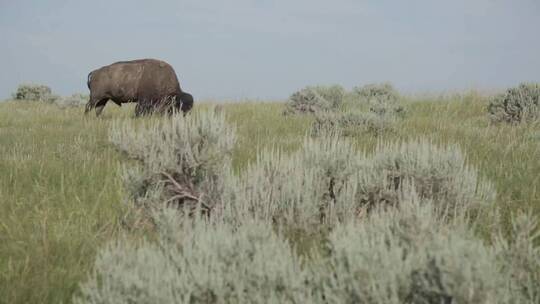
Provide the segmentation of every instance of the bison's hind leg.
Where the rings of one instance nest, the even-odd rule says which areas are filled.
[[[95,108],[96,110],[96,116],[99,116],[103,110],[108,100],[108,98],[101,98],[103,99],[93,98],[92,95],[89,101],[86,105],[85,110],[85,114],[86,114],[90,111]]]
[[[97,103],[95,107],[96,109],[96,117],[99,117],[101,114],[104,108],[108,101],[108,99],[102,99]]]
[[[91,97],[87,104],[86,103],[85,111],[84,113],[86,114],[94,108],[99,100]]]

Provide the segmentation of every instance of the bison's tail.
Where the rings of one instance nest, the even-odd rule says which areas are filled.
[[[92,77],[92,73],[91,71],[88,75],[87,80],[87,85],[90,90],[90,84]]]

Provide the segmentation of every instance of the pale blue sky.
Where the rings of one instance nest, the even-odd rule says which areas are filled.
[[[45,83],[61,95],[87,91],[86,78],[89,71],[115,61],[149,57],[163,59],[172,64],[179,76],[182,87],[198,99],[285,98],[295,90],[309,84],[341,84],[347,88],[372,82],[391,81],[401,90],[408,92],[439,91],[472,88],[489,89],[506,87],[524,81],[540,81],[540,0],[534,0],[406,0],[336,0],[332,1],[312,0],[226,0],[148,1],[120,0],[69,1],[65,0],[30,1],[20,0],[0,0],[0,98],[7,98],[21,82]]]

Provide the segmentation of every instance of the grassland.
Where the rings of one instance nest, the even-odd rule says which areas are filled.
[[[132,107],[119,108],[107,107],[103,118],[83,117],[81,108],[61,109],[54,105],[30,102],[9,102],[0,104],[0,303],[68,303],[79,284],[91,270],[95,255],[101,245],[121,234],[128,234],[135,239],[141,237],[141,233],[134,234],[125,230],[123,223],[126,211],[122,186],[118,175],[123,159],[107,141],[107,134],[113,120],[119,117],[130,117],[133,111]],[[470,163],[479,169],[480,175],[493,182],[498,192],[497,205],[501,210],[503,222],[507,224],[511,214],[519,210],[531,210],[536,215],[540,214],[540,125],[518,126],[490,125],[485,113],[486,101],[477,95],[472,94],[454,98],[413,100],[407,102],[407,117],[401,122],[396,132],[377,137],[369,134],[361,134],[354,139],[360,149],[371,151],[379,140],[399,141],[422,136],[441,144],[458,143],[468,157]],[[284,106],[279,103],[245,103],[223,105],[229,120],[237,125],[239,138],[233,160],[236,168],[240,169],[255,158],[258,150],[272,146],[291,151],[298,147],[311,122],[310,117],[285,117],[281,115]],[[485,223],[486,237],[489,223]],[[205,110],[203,105],[196,110]]]

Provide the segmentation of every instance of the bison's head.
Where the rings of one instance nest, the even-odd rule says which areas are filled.
[[[191,94],[184,92],[182,93],[181,93],[179,97],[181,104],[181,111],[185,113],[189,112],[192,109],[194,101],[193,97]]]

